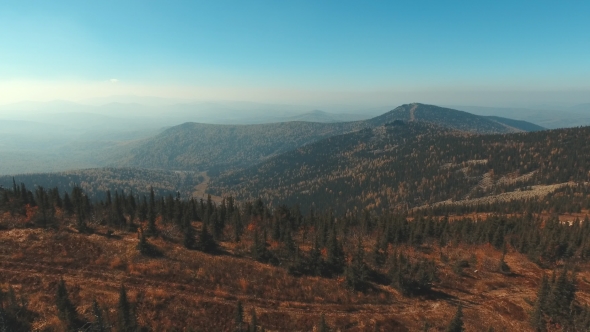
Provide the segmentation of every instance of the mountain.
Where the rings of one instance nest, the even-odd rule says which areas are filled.
[[[453,109],[436,106],[417,103],[408,104],[402,105],[387,113],[369,120],[367,122],[374,126],[378,126],[395,120],[418,121],[433,123],[443,127],[456,129],[467,132],[488,134],[493,133],[504,133],[526,131],[521,129],[509,126],[504,123],[484,117]]]
[[[251,165],[270,157],[296,148],[323,138],[363,128],[367,125],[362,122],[332,123],[292,122],[252,125],[219,125],[195,123],[187,123],[170,128],[155,136],[143,141],[130,151],[128,156],[120,160],[116,164],[134,167],[185,170],[201,170],[224,169]]]
[[[368,210],[405,210],[417,207],[432,207],[445,201],[465,205],[489,204],[499,200],[527,199],[537,195],[542,196],[562,189],[571,182],[580,184],[590,180],[590,144],[590,127],[501,135],[474,135],[445,128],[428,123],[399,120],[387,125],[328,138],[270,159],[253,167],[219,177],[210,183],[210,192],[219,195],[231,195],[241,200],[250,200],[259,197],[272,203],[300,204],[304,211],[313,206],[331,206],[338,212]]]
[[[214,169],[218,171],[250,166],[269,158],[327,137],[338,135],[366,128],[372,128],[386,124],[398,119],[422,122],[434,123],[448,128],[477,133],[497,133],[520,132],[532,128],[536,130],[541,128],[532,124],[504,119],[494,119],[474,115],[464,112],[430,105],[416,104],[407,104],[382,115],[365,121],[329,123],[309,122],[300,121],[253,125],[218,125],[195,123],[188,123],[170,128],[152,138],[142,141],[122,160],[114,161],[112,165],[122,165],[128,167],[187,170],[209,170]],[[315,119],[325,119],[329,116],[323,112],[314,112]]]

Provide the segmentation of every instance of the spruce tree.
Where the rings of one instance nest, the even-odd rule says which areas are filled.
[[[270,258],[270,253],[266,247],[267,246],[266,239],[266,232],[261,240],[259,235],[258,230],[254,230],[254,239],[251,250],[251,254],[254,259],[260,262],[267,263],[271,257]]]
[[[214,253],[217,249],[217,244],[214,239],[209,232],[206,223],[203,223],[200,234],[199,239],[198,245],[198,249],[206,253]]]
[[[107,328],[102,315],[102,311],[96,299],[93,300],[92,309],[92,313],[94,317],[94,321],[92,324],[92,331],[95,332],[106,332]]]
[[[345,265],[345,261],[344,252],[341,245],[337,239],[335,227],[333,227],[327,244],[327,264],[332,273],[339,274],[343,272]]]
[[[258,332],[257,323],[258,325],[257,320],[256,312],[254,308],[252,308],[251,311],[251,315],[249,332]]]
[[[318,332],[329,332],[329,328],[325,320],[325,316],[326,315],[322,314],[317,329]]]
[[[323,266],[323,261],[319,247],[319,242],[318,244],[317,238],[310,252],[307,262],[307,269],[309,274],[312,275],[320,275],[322,274]]]
[[[75,307],[69,298],[65,283],[65,282],[62,278],[58,283],[57,291],[56,296],[56,303],[58,311],[58,316],[64,325],[67,331],[74,331],[77,326],[77,312]]]
[[[350,264],[347,268],[345,273],[346,281],[348,287],[354,290],[362,290],[364,289],[367,276],[367,268],[364,262],[364,251],[361,240],[359,239],[356,252]]]
[[[241,301],[238,300],[236,307],[234,319],[235,324],[236,332],[243,332],[243,309]]]
[[[126,289],[122,284],[119,292],[118,309],[118,331],[123,332],[133,332],[137,330],[135,322],[135,318],[133,314],[132,306],[128,299]]]
[[[533,310],[531,314],[531,324],[533,328],[537,331],[542,332],[546,330],[546,322],[544,317],[544,313],[547,303],[547,299],[549,291],[549,282],[547,277],[544,273],[543,276],[542,281],[537,293],[537,298]]]
[[[283,241],[286,252],[288,256],[288,257],[292,257],[295,253],[297,249],[297,247],[293,239],[291,229],[286,229],[284,233],[284,239]]]
[[[463,318],[462,305],[460,304],[457,309],[457,311],[455,315],[449,324],[446,330],[444,331],[449,332],[463,332],[464,330]]]
[[[73,214],[74,210],[74,208],[69,196],[67,192],[64,194],[63,205],[64,211],[65,211],[67,215],[69,215]]]
[[[140,227],[138,237],[139,235],[139,241],[136,247],[140,252],[143,255],[148,255],[152,254],[152,249],[151,245],[147,242],[147,240],[143,231]]]
[[[155,194],[152,186],[150,189],[150,195],[148,209],[148,222],[147,231],[148,235],[153,236],[157,235],[156,220],[157,215],[155,199]]]
[[[196,244],[195,233],[194,229],[190,222],[191,221],[185,220],[184,225],[184,238],[183,243],[186,249],[194,249]]]

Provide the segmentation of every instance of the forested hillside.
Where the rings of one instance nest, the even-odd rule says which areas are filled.
[[[476,210],[492,210],[494,202],[528,201],[532,204],[543,197],[566,190],[579,192],[578,199],[558,207],[562,209],[577,209],[586,205],[590,169],[590,127],[576,128],[527,133],[498,135],[475,135],[443,128],[427,123],[397,121],[392,124],[329,138],[276,157],[254,167],[222,176],[211,184],[211,193],[231,195],[241,200],[260,198],[273,203],[300,204],[305,211],[314,205],[320,207],[330,206],[340,213],[365,209],[381,211],[407,211],[413,208],[461,206]],[[503,209],[511,208],[509,204],[502,204]]]
[[[492,216],[482,219],[436,217],[421,215],[354,213],[344,217],[334,215],[329,207],[304,212],[297,206],[283,205],[270,209],[260,200],[238,204],[230,196],[220,203],[148,195],[114,195],[93,204],[78,186],[66,196],[54,188],[30,190],[19,185],[0,190],[0,331],[179,331],[191,326],[207,331],[457,331],[586,331],[590,326],[589,298],[590,220],[565,222],[531,213]]]
[[[399,107],[389,112],[366,121],[331,123],[299,122],[299,121],[254,125],[218,125],[195,123],[187,123],[170,128],[155,136],[140,142],[123,157],[118,156],[109,164],[130,167],[176,170],[208,171],[212,174],[225,170],[250,166],[274,156],[317,141],[321,139],[362,129],[380,126],[398,119],[433,123],[445,127],[473,133],[504,133],[543,129],[523,121],[509,121],[510,119],[492,119],[463,112],[431,105],[415,104],[407,104]]]
[[[174,172],[170,171],[123,168],[100,168],[98,169],[87,169],[54,173],[22,174],[11,176],[0,176],[0,185],[6,188],[12,188],[15,183],[34,190],[39,186],[47,188],[57,188],[61,192],[68,192],[77,186],[83,189],[90,198],[94,200],[105,199],[105,193],[109,190],[114,193],[117,189],[121,192],[132,193],[141,195],[148,194],[152,187],[157,195],[164,196],[171,194],[176,195],[177,191],[182,197],[191,197],[197,185],[203,181],[203,176],[195,172],[183,171]]]
[[[218,125],[194,123],[187,123],[173,127],[143,142],[137,147],[133,149],[128,157],[115,163],[133,167],[176,170],[211,170],[224,169],[251,165],[271,156],[279,154],[318,140],[327,137],[367,127],[363,122],[331,123],[287,122],[283,123],[252,125]]]

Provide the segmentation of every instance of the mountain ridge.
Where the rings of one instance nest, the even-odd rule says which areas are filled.
[[[189,122],[166,129],[162,133],[137,143],[124,159],[114,161],[111,166],[116,166],[184,170],[197,170],[202,171],[214,169],[220,171],[250,166],[274,156],[329,137],[368,128],[378,127],[397,120],[415,121],[434,123],[451,129],[474,133],[501,133],[524,132],[523,124],[536,128],[533,124],[523,122],[511,121],[516,127],[510,126],[497,120],[432,105],[414,103],[402,105],[391,111],[371,119],[362,121],[325,123],[297,121],[262,124],[240,125],[214,125]]]

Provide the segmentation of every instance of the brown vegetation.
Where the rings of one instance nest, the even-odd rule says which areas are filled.
[[[214,256],[186,249],[173,241],[155,238],[149,241],[165,254],[157,259],[143,256],[136,250],[137,234],[116,232],[107,238],[105,230],[96,225],[94,235],[85,235],[67,227],[56,229],[6,229],[0,231],[0,286],[5,291],[10,284],[29,299],[29,309],[36,314],[33,327],[37,331],[59,331],[63,327],[56,317],[55,290],[60,279],[66,280],[71,301],[76,305],[81,316],[91,322],[93,298],[106,310],[107,316],[116,321],[117,294],[122,283],[128,289],[130,301],[136,305],[138,322],[154,331],[188,331],[187,326],[204,331],[231,331],[233,327],[233,313],[238,299],[242,302],[246,313],[255,308],[259,324],[269,331],[311,331],[324,313],[329,327],[345,331],[384,331],[412,331],[421,329],[427,321],[432,328],[428,331],[442,331],[453,315],[459,302],[463,304],[465,325],[468,331],[481,331],[493,326],[496,330],[529,331],[529,314],[543,270],[519,254],[510,252],[505,259],[513,274],[508,275],[496,272],[502,253],[490,246],[424,246],[418,249],[408,248],[407,255],[420,255],[436,261],[440,279],[429,296],[405,297],[392,288],[376,283],[365,293],[352,291],[344,286],[342,278],[296,277],[290,275],[282,268],[265,265],[239,255],[240,249],[249,244],[222,243],[224,254]],[[579,301],[589,303],[590,272],[583,270],[579,276]],[[466,260],[469,265],[459,274],[453,270],[454,261]]]

